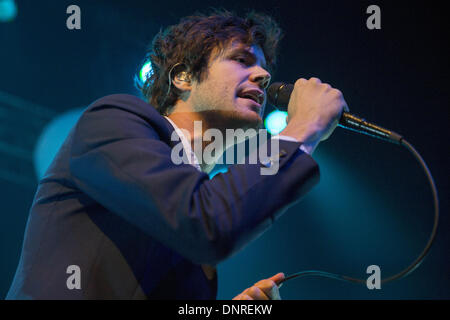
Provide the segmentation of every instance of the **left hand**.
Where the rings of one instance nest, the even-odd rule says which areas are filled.
[[[278,273],[270,278],[261,280],[253,285],[252,287],[248,288],[238,295],[232,299],[234,300],[281,300],[279,292],[279,287],[278,285],[285,277],[284,273]]]

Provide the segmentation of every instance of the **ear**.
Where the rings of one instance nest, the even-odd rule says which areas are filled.
[[[186,91],[190,91],[192,88],[192,86],[190,74],[185,71],[181,71],[183,72],[179,72],[174,78],[173,77],[172,84],[180,90],[184,92]]]

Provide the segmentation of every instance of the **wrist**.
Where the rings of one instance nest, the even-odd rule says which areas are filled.
[[[317,135],[315,130],[311,129],[307,130],[304,130],[296,128],[293,129],[288,126],[284,130],[279,133],[279,135],[284,136],[289,136],[293,138],[302,143],[310,148],[315,148],[320,141],[321,140],[316,138]]]
[[[283,130],[280,134],[272,138],[277,138],[285,140],[294,141],[302,143],[300,147],[301,150],[309,154],[310,155],[312,155],[315,149],[319,143],[321,141],[309,141],[309,140],[305,138],[305,135],[297,134],[291,132],[291,131],[287,130]]]

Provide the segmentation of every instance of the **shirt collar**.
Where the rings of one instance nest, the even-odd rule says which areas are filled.
[[[192,150],[191,144],[186,137],[183,132],[171,119],[166,116],[164,116],[169,122],[173,127],[176,133],[177,133],[181,140],[185,154],[186,154],[190,165],[194,166],[196,168],[200,171],[202,171],[197,157],[193,151]]]

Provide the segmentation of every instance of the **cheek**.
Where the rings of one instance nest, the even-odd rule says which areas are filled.
[[[207,90],[207,94],[212,95],[214,95],[215,99],[223,102],[228,101],[231,99],[234,100],[236,97],[236,87],[235,83],[228,78],[225,77],[221,79],[216,79],[215,81],[210,84],[209,88],[204,88]]]
[[[198,107],[203,108],[218,108],[220,109],[229,108],[230,104],[234,104],[234,99],[235,95],[232,89],[231,85],[223,82],[216,79],[208,79],[197,86],[193,89],[191,93],[192,97],[192,103]]]

